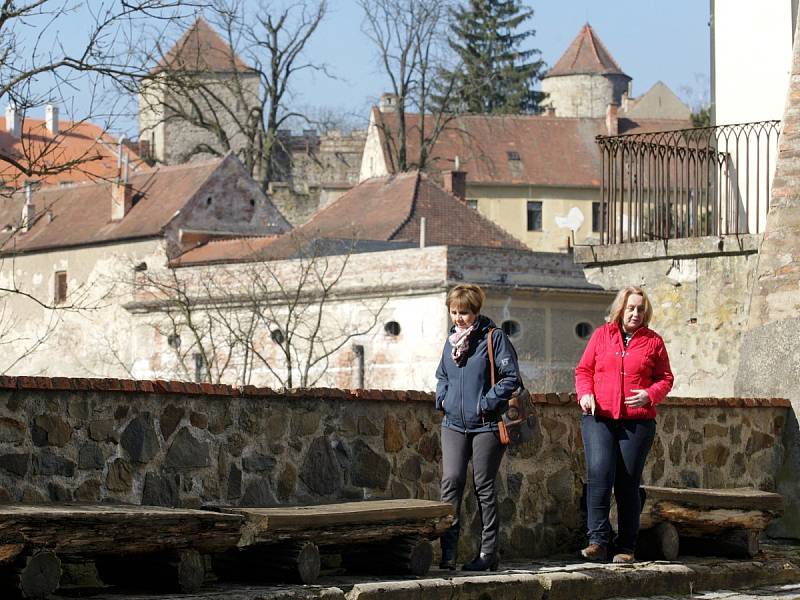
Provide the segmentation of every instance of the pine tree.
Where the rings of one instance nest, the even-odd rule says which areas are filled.
[[[535,35],[535,30],[518,31],[520,27],[533,17],[534,11],[521,5],[520,0],[468,0],[468,6],[452,11],[454,22],[450,27],[455,38],[449,43],[460,59],[461,67],[457,71],[444,73],[445,77],[454,77],[459,93],[460,109],[474,113],[536,113],[542,94],[533,89],[535,83],[539,80],[544,62],[539,59],[540,51],[536,49],[520,49],[524,42]]]

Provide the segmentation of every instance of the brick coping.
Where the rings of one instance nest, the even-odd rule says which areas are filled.
[[[404,390],[319,388],[274,389],[247,385],[239,387],[229,385],[162,380],[139,380],[108,378],[80,378],[13,376],[0,376],[0,390],[28,390],[82,392],[109,392],[224,397],[273,398],[294,398],[340,400],[365,400],[433,403],[434,393],[415,390]],[[766,407],[791,408],[790,400],[780,398],[713,398],[669,397],[659,406],[666,407],[703,407],[762,408]],[[566,405],[576,402],[576,395],[572,393],[556,393],[540,394],[532,394],[533,403],[545,405]]]

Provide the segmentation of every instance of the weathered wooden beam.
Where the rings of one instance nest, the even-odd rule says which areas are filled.
[[[649,502],[669,501],[678,504],[707,508],[727,508],[747,511],[751,510],[766,511],[779,514],[783,511],[783,498],[780,494],[748,488],[714,489],[700,488],[672,488],[653,486],[642,486],[646,493]]]
[[[758,510],[712,509],[695,508],[677,504],[670,501],[661,501],[651,502],[649,499],[641,522],[648,525],[666,521],[673,523],[682,537],[701,537],[705,535],[719,533],[732,529],[746,529],[759,531],[764,530],[773,517],[771,513]]]
[[[22,544],[29,548],[50,548],[60,555],[86,555],[126,553],[130,554],[192,548],[203,552],[220,551],[236,546],[240,535],[241,516],[208,511],[141,506],[93,505],[1,505],[0,510],[0,547]]]

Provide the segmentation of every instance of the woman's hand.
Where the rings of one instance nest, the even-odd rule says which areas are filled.
[[[592,394],[585,394],[580,398],[579,403],[581,409],[584,414],[595,414],[596,405],[595,396]]]
[[[629,407],[643,407],[648,405],[651,403],[650,399],[646,390],[642,389],[633,389],[630,391],[634,392],[634,395],[625,398],[625,404]]]

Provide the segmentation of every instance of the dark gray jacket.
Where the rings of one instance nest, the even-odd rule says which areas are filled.
[[[443,426],[462,432],[476,432],[496,430],[496,421],[507,407],[507,403],[520,381],[518,362],[515,350],[504,332],[496,328],[493,334],[496,374],[496,384],[492,388],[487,343],[488,330],[497,326],[488,318],[479,314],[478,325],[473,333],[466,361],[461,367],[453,360],[451,354],[452,348],[448,338],[445,343],[440,363],[437,370],[436,408],[445,412]]]

